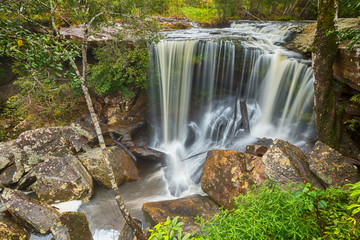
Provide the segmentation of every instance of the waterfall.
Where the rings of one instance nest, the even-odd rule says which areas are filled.
[[[285,139],[297,143],[306,140],[312,131],[313,81],[312,69],[307,60],[303,59],[300,55],[281,47],[281,43],[286,39],[297,25],[290,24],[246,23],[232,24],[231,28],[219,29],[195,29],[170,32],[166,38],[151,46],[152,54],[151,62],[150,99],[152,116],[151,124],[153,129],[152,146],[169,154],[164,172],[169,192],[175,196],[179,196],[185,191],[198,183],[201,177],[201,169],[208,151],[215,148],[225,149],[244,150],[246,145],[261,137]],[[250,122],[251,136],[245,136],[242,124],[239,104],[240,100],[246,100]]]

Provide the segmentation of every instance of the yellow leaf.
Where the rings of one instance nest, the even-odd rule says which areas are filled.
[[[18,40],[17,43],[19,47],[23,45],[23,41],[22,40]]]

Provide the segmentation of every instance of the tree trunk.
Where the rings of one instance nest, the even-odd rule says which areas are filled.
[[[335,58],[338,46],[337,47],[336,36],[331,35],[327,35],[328,31],[335,30],[336,8],[336,0],[318,0],[318,11],[317,28],[314,42],[313,57],[313,70],[315,79],[314,84],[314,101],[315,123],[319,140],[334,148],[338,148],[340,143],[340,125],[338,119],[337,121],[336,105],[334,80],[332,66]]]

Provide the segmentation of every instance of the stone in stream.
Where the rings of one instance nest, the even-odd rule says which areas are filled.
[[[309,164],[310,170],[314,172],[327,186],[341,186],[350,183],[355,183],[360,181],[360,178],[358,170],[356,166],[350,162],[348,158],[344,156],[332,148],[331,148],[318,140],[312,150],[309,154]]]
[[[134,146],[136,147],[132,147],[129,149],[137,158],[151,161],[160,163],[164,163],[164,162],[166,158],[166,154],[162,152],[150,148],[145,146]]]
[[[288,184],[290,183],[296,185],[309,182],[312,186],[317,187],[322,189],[324,187],[310,170],[307,158],[301,150],[297,147],[286,141],[278,139],[275,140],[268,150],[262,158],[262,162],[264,163],[265,167],[265,173],[270,179],[280,183],[281,184]]]
[[[40,200],[47,203],[54,203],[58,201],[65,202],[63,201],[77,200],[88,201],[92,195],[93,191],[93,181],[91,176],[76,157],[69,155],[71,156],[59,157],[47,157],[44,162],[40,163],[29,172],[19,183],[20,187],[23,183],[26,187],[28,181],[36,181],[31,187],[35,192]]]
[[[113,168],[116,182],[118,186],[125,182],[132,181],[136,181],[140,179],[140,175],[135,163],[128,154],[118,146],[112,146],[114,147],[107,148],[110,162]],[[100,148],[94,148],[94,149],[78,155],[78,157],[82,163],[94,179],[94,180],[110,189],[111,189],[111,185],[110,181],[108,177],[107,168],[104,163],[103,156],[102,152]]]
[[[252,185],[260,185],[265,181],[267,177],[264,170],[264,165],[260,157],[232,150],[213,150],[207,158],[204,164],[202,180],[201,181],[201,188],[206,193],[215,201],[222,206],[228,209],[233,208],[233,198],[245,193],[250,189]]]
[[[87,219],[84,213],[80,212],[63,212],[59,217],[52,227],[51,226],[51,231],[55,239],[56,240],[93,240],[92,236]]]
[[[0,219],[0,240],[27,240],[30,238],[30,234],[22,227],[13,221],[9,219]]]
[[[17,221],[39,233],[44,234],[48,233],[60,214],[54,208],[50,206],[45,204],[41,204],[36,200],[31,198],[24,193],[18,190],[8,189],[10,188],[5,188],[0,197],[5,207]]]
[[[154,226],[161,222],[165,222],[168,216],[172,219],[177,216],[179,216],[179,221],[185,222],[182,228],[184,234],[189,233],[195,232],[199,232],[200,228],[199,224],[195,223],[195,219],[197,216],[201,217],[206,220],[210,220],[219,210],[219,206],[212,200],[209,197],[196,194],[191,196],[174,200],[170,200],[157,202],[148,202],[143,205],[142,209],[147,220]]]
[[[246,148],[246,153],[251,154],[256,156],[261,157],[265,154],[268,149],[268,147],[261,145],[248,145]]]

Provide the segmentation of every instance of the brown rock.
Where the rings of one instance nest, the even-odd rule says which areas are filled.
[[[314,172],[323,182],[329,186],[341,186],[350,183],[354,183],[360,181],[360,178],[358,170],[347,158],[335,150],[329,147],[322,142],[318,141],[312,150],[309,154],[309,164],[310,170]]]
[[[48,233],[53,225],[60,214],[52,207],[45,204],[41,204],[36,200],[31,198],[22,192],[18,190],[8,189],[10,188],[5,188],[1,196],[2,201],[7,210],[11,213],[14,218],[18,221],[25,224],[27,226],[42,234]]]
[[[166,154],[162,152],[155,150],[145,146],[135,146],[137,147],[132,147],[129,149],[137,158],[157,162],[163,163],[166,158]]]
[[[132,181],[136,181],[140,179],[139,173],[135,163],[129,155],[123,150],[119,146],[116,146],[108,148],[109,160],[113,168],[116,182],[118,186],[125,182]],[[104,163],[102,152],[100,148],[96,148],[82,154],[78,155],[78,157],[88,171],[97,182],[111,189],[111,185],[110,181],[108,177],[107,168]]]
[[[182,228],[184,233],[198,232],[200,228],[199,224],[195,223],[195,218],[198,216],[204,218],[205,220],[209,220],[219,211],[219,206],[212,200],[208,197],[199,195],[198,194],[174,200],[170,200],[157,202],[148,202],[143,205],[142,209],[147,220],[154,226],[159,223],[166,221],[168,216],[172,219],[177,216],[179,216],[179,221],[185,222]]]
[[[248,145],[246,148],[246,153],[257,156],[261,157],[265,154],[268,149],[268,147],[261,145]]]
[[[55,239],[62,240],[93,240],[92,236],[87,219],[84,213],[80,212],[64,212],[60,216],[54,224],[51,229],[51,231]]]
[[[30,178],[35,178],[35,183],[31,186],[41,201],[49,203],[53,203],[57,201],[61,201],[80,200],[87,201],[91,198],[93,191],[93,183],[92,178],[85,168],[77,158],[73,156],[68,156],[64,157],[50,157],[44,162],[40,163],[20,181],[19,185]]]
[[[304,154],[299,148],[284,140],[276,139],[269,149],[262,158],[262,160],[265,165],[265,173],[269,178],[282,184],[286,184],[291,183],[296,185],[302,183],[310,182],[314,186],[319,188],[323,188],[323,187],[316,178],[310,170],[309,167],[306,156]]]
[[[228,209],[233,208],[233,198],[239,196],[239,194],[244,194],[249,190],[252,185],[260,185],[265,181],[266,177],[264,170],[264,165],[261,161],[261,158],[253,155],[231,150],[213,150],[207,158],[204,164],[201,184],[202,190],[206,193],[215,201],[219,204]]]
[[[30,234],[23,228],[19,225],[14,222],[15,221],[10,220],[0,219],[0,240],[26,240],[30,238]]]
[[[359,91],[360,91],[360,47],[354,49],[350,51],[348,50],[344,47],[340,47],[338,50],[333,66],[334,76],[336,79],[345,83],[351,87]]]

